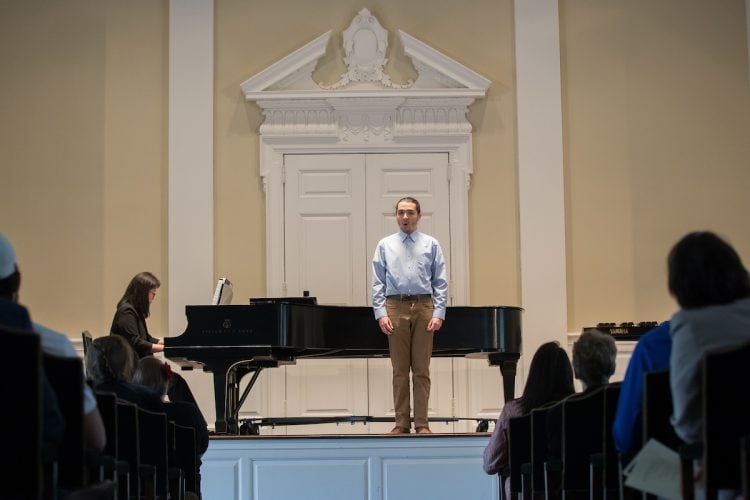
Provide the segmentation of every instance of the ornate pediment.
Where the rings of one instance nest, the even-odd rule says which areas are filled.
[[[347,69],[337,82],[327,85],[315,81],[312,74],[324,53],[332,33],[328,31],[244,82],[241,87],[246,99],[258,103],[266,118],[261,128],[262,136],[302,136],[335,139],[348,143],[387,143],[402,135],[470,135],[471,128],[466,118],[468,108],[474,100],[485,95],[491,81],[403,31],[398,32],[405,54],[411,61],[417,73],[416,79],[400,84],[394,83],[385,71],[388,49],[388,33],[367,9],[362,9],[343,33],[344,62]]]

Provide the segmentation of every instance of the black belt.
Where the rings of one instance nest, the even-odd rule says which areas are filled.
[[[390,295],[385,298],[389,299],[406,302],[411,302],[423,299],[432,298],[431,294],[419,294],[413,295],[398,294],[394,295]]]

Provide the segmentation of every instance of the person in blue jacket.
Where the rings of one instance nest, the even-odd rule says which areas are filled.
[[[649,331],[640,338],[631,356],[625,376],[622,383],[616,414],[612,430],[615,447],[622,454],[629,454],[638,450],[641,443],[641,427],[643,396],[644,374],[650,372],[669,370],[670,354],[672,342],[670,334],[670,322],[666,321]]]

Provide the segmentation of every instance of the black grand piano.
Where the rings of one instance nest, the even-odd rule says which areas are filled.
[[[299,358],[333,358],[388,357],[387,339],[379,329],[371,307],[316,305],[312,297],[305,300],[281,299],[258,300],[248,305],[206,305],[186,306],[187,330],[179,336],[165,339],[165,356],[185,369],[199,368],[213,373],[216,410],[215,430],[217,434],[239,433],[238,412],[263,369],[292,364]],[[500,366],[506,400],[513,399],[516,367],[521,351],[521,308],[501,306],[480,307],[468,306],[447,307],[446,319],[441,329],[434,337],[433,357],[469,357],[486,358],[491,366]],[[240,395],[240,380],[250,372],[253,376]]]

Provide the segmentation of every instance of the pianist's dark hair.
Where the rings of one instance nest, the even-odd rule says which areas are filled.
[[[528,376],[520,402],[524,414],[547,403],[560,400],[575,392],[572,370],[570,360],[565,350],[556,342],[549,342],[539,346],[532,359]]]
[[[135,365],[135,354],[132,348],[120,335],[109,335],[94,339],[87,350],[85,361],[87,377],[92,381],[95,386],[102,383],[120,381],[131,382]]]
[[[399,203],[404,202],[414,203],[416,206],[416,210],[418,214],[421,214],[421,207],[419,201],[412,197],[403,197],[397,201],[394,207],[394,212],[397,212]]]
[[[668,281],[670,293],[674,296],[681,308],[691,309],[714,305],[728,304],[738,299],[750,296],[750,277],[737,252],[726,242],[712,232],[691,232],[683,237],[671,250],[668,257]]]
[[[132,278],[126,289],[125,293],[118,303],[118,308],[126,301],[135,308],[137,312],[141,314],[143,318],[147,318],[150,314],[150,304],[148,298],[149,290],[160,288],[160,281],[151,272],[141,272]]]

